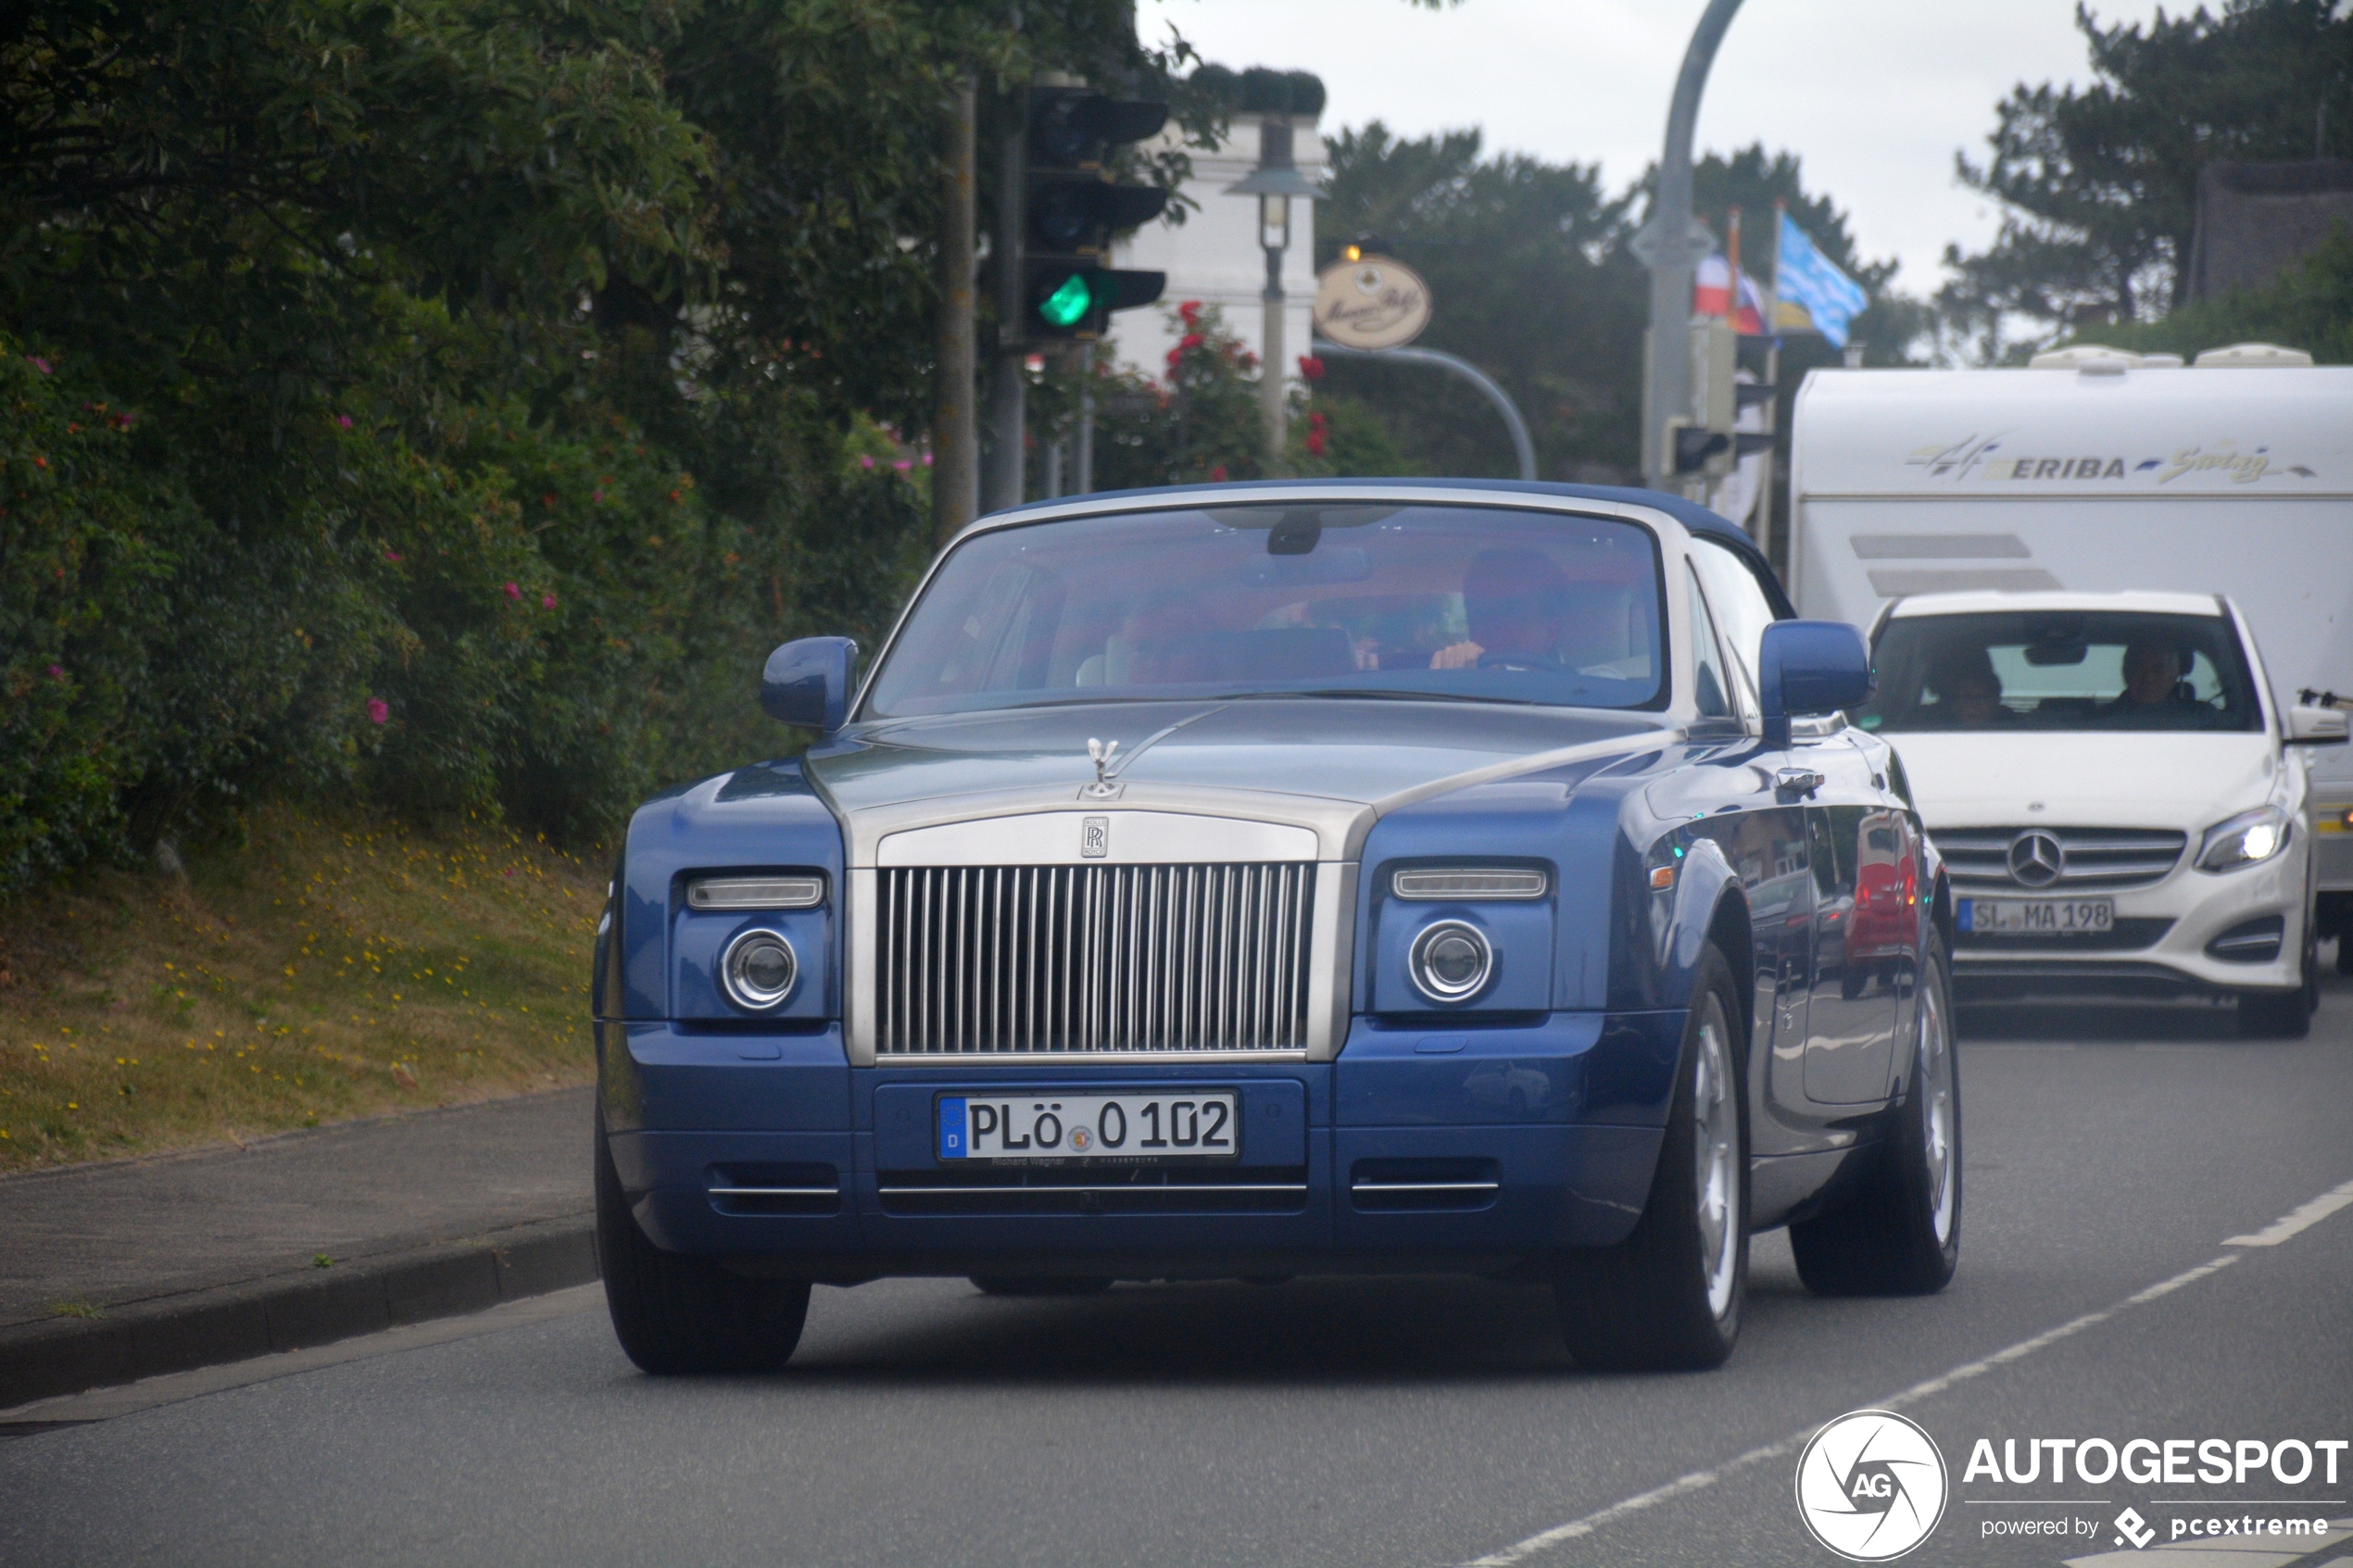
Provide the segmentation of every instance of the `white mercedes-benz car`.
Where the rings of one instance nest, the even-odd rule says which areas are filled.
[[[1879,688],[1856,721],[1893,741],[1919,810],[1948,869],[1956,905],[1955,980],[1964,994],[2235,995],[2242,1034],[2300,1037],[2317,1000],[2312,851],[2305,747],[2347,740],[2345,713],[2277,703],[2247,624],[2227,597],[2160,593],[1983,592],[1910,596],[1886,606],[1871,631]]]

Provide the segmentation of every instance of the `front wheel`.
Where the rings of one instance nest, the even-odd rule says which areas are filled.
[[[1915,1052],[1906,1087],[1862,1194],[1842,1210],[1789,1226],[1792,1247],[1801,1278],[1809,1290],[1825,1295],[1924,1295],[1942,1290],[1956,1272],[1960,1240],[1962,1174],[1960,1096],[1953,1038],[1949,975],[1943,937],[1932,933],[1924,951],[1916,1005]]]
[[[642,1371],[658,1375],[776,1371],[789,1360],[802,1333],[811,1290],[808,1282],[748,1279],[729,1273],[710,1260],[662,1251],[646,1236],[630,1210],[600,1125],[595,1139],[596,1248],[614,1330],[624,1352]]]
[[[1554,1284],[1563,1337],[1579,1363],[1592,1370],[1696,1370],[1718,1366],[1730,1356],[1739,1330],[1748,1262],[1747,1173],[1742,1037],[1734,1026],[1742,996],[1721,954],[1709,943],[1697,964],[1673,1098],[1647,1205],[1632,1234],[1617,1247],[1571,1254],[1560,1263]]]

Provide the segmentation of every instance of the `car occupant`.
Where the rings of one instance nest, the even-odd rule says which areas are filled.
[[[2118,696],[2096,707],[2096,717],[2127,727],[2148,725],[2169,727],[2180,723],[2185,716],[2205,709],[2181,684],[2192,666],[2194,656],[2172,642],[2154,635],[2140,635],[2129,640],[2121,662],[2125,687]]]
[[[1469,638],[1439,649],[1429,660],[1432,670],[1450,670],[1475,666],[1563,669],[1558,650],[1569,621],[1569,584],[1558,567],[1541,551],[1530,548],[1494,548],[1481,551],[1472,558],[1465,573],[1463,596]]]
[[[1985,648],[1974,644],[1950,647],[1932,671],[1930,684],[1939,698],[1936,715],[1956,729],[1982,729],[1999,724],[2012,717],[2002,702],[2003,686]]]

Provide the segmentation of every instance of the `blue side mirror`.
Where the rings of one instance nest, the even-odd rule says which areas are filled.
[[[1860,630],[1844,622],[1794,620],[1776,621],[1764,629],[1760,645],[1758,684],[1768,745],[1787,746],[1792,717],[1827,714],[1865,701],[1876,688],[1869,645]]]
[[[836,636],[799,639],[778,646],[767,659],[761,691],[761,705],[767,714],[779,721],[831,734],[846,721],[858,646],[852,639]]]

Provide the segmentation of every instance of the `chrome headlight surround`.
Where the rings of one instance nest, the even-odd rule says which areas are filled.
[[[755,1013],[773,1012],[789,998],[798,981],[799,960],[790,941],[780,932],[755,926],[736,935],[724,949],[719,966],[722,986],[730,1000],[738,1007]]]
[[[825,885],[824,877],[814,874],[705,876],[693,879],[686,885],[686,902],[688,909],[710,911],[799,909],[818,907],[824,902]]]
[[[2195,862],[2198,870],[2209,872],[2229,872],[2267,861],[2284,851],[2292,837],[2292,819],[2280,806],[2266,805],[2238,814],[2205,831]]]
[[[1484,931],[1460,920],[1441,920],[1430,924],[1416,935],[1408,953],[1407,974],[1416,990],[1432,1002],[1451,1006],[1472,998],[1484,989],[1494,973],[1494,949]]]
[[[1395,870],[1390,876],[1390,895],[1403,901],[1529,901],[1543,898],[1549,891],[1549,877],[1543,870],[1530,867],[1425,866]]]

